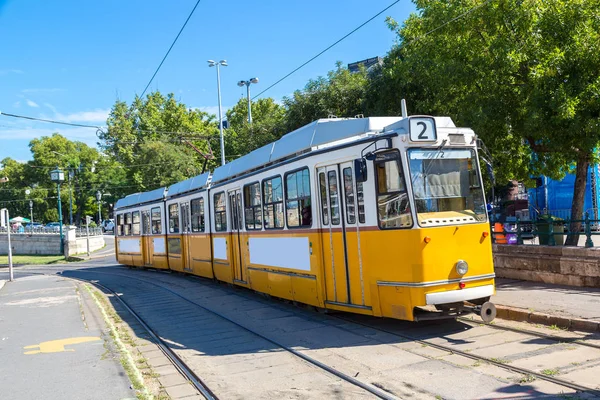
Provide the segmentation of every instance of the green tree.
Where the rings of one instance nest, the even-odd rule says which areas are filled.
[[[365,105],[365,98],[369,83],[369,74],[364,69],[353,74],[338,61],[335,69],[329,72],[326,77],[320,77],[315,80],[310,80],[302,91],[296,90],[291,97],[286,97],[282,100],[286,108],[286,123],[288,131],[292,131],[311,122],[320,118],[326,118],[332,115],[339,117],[352,117],[366,112]]]
[[[218,126],[213,116],[198,110],[188,109],[185,104],[177,101],[173,94],[164,95],[157,91],[149,94],[144,99],[136,97],[131,105],[117,99],[107,120],[108,130],[99,132],[100,146],[112,159],[122,164],[125,171],[127,181],[135,188],[130,192],[150,190],[162,185],[169,185],[202,172],[206,157],[214,155],[211,149],[215,149],[214,156],[207,165],[208,168],[215,166],[219,157]]]
[[[271,98],[263,98],[251,103],[252,111],[252,125],[250,126],[247,119],[248,113],[248,104],[246,98],[241,98],[235,106],[226,112],[229,127],[226,131],[226,149],[227,161],[246,154],[254,150],[277,140],[287,132],[285,124],[285,111],[284,107],[278,104]]]
[[[573,219],[582,216],[587,170],[590,162],[595,161],[595,149],[600,139],[600,13],[600,0],[499,0],[491,2],[480,0],[458,0],[451,2],[416,0],[417,12],[409,17],[402,27],[390,20],[390,26],[398,32],[398,45],[390,51],[383,75],[395,79],[388,81],[406,95],[417,112],[449,114],[462,125],[472,126],[486,142],[492,151],[503,179],[517,178],[524,181],[531,175],[543,174],[559,179],[575,166],[576,180],[572,209]],[[566,243],[573,244],[579,239],[572,235]],[[571,230],[579,230],[580,224],[573,224]]]

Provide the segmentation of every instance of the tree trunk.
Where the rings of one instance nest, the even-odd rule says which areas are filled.
[[[576,166],[576,177],[574,189],[574,193],[571,211],[571,220],[581,220],[583,216],[583,212],[588,169],[590,163],[588,153],[578,158]],[[577,246],[579,239],[579,233],[581,229],[581,222],[572,222],[570,225],[570,232],[573,232],[577,234],[567,236],[565,245]]]

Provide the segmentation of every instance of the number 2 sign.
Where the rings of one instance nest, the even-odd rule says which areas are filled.
[[[409,132],[410,140],[415,142],[422,141],[437,141],[437,135],[435,121],[433,117],[411,117],[409,120]]]

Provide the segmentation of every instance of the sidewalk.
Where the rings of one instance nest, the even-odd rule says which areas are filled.
[[[13,282],[6,282],[0,291],[0,360],[0,385],[3,399],[133,399],[137,395],[130,387],[131,383],[119,361],[118,351],[112,349],[112,341],[103,334],[104,324],[94,303],[87,296],[80,293],[71,281],[55,276],[31,276],[21,277]]]
[[[593,332],[600,332],[600,288],[595,288],[566,286],[508,279],[496,278],[496,295],[490,300],[496,305],[498,312],[498,318],[549,325],[555,325],[560,327]]]

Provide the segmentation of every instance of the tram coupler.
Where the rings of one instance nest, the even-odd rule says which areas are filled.
[[[488,301],[480,305],[471,306],[469,305],[464,305],[464,309],[472,312],[480,316],[485,323],[489,323],[495,319],[497,312],[495,305]]]

